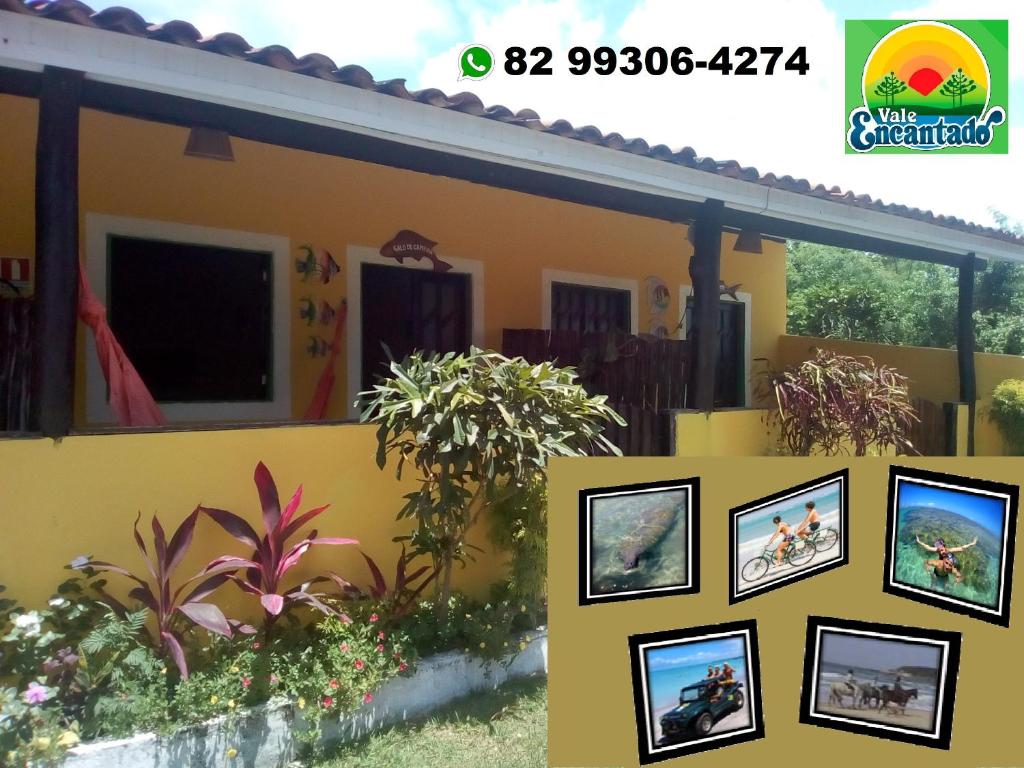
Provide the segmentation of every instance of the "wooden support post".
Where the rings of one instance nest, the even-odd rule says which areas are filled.
[[[78,226],[79,109],[83,72],[46,66],[40,84],[36,162],[36,230],[35,291],[33,303],[33,389],[29,421],[31,429],[53,438],[66,436],[71,429],[73,415],[78,286]]]
[[[719,341],[721,225],[724,205],[722,201],[709,199],[704,204],[701,212],[694,223],[694,252],[689,264],[693,295],[693,325],[695,330],[692,353],[695,361],[693,383],[695,391],[694,404],[698,410],[710,413],[714,409],[715,377],[718,361]]]
[[[971,456],[975,454],[974,440],[977,393],[975,365],[975,338],[973,321],[975,270],[975,254],[967,254],[958,270],[957,344],[959,391],[960,401],[968,403],[968,436],[967,455]]]

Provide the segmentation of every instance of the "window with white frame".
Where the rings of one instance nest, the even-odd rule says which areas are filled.
[[[93,289],[107,308],[111,328],[169,421],[285,419],[291,416],[289,355],[289,300],[287,286],[288,240],[280,237],[145,220],[92,215],[87,217],[87,268]],[[90,423],[112,420],[106,402],[106,385],[92,349],[87,366],[87,416]]]

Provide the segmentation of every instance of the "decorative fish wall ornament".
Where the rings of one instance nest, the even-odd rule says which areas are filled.
[[[727,295],[735,301],[739,301],[737,294],[738,289],[742,286],[742,283],[737,283],[733,285],[727,285],[724,281],[720,281],[719,290],[719,295]]]
[[[381,247],[380,252],[381,256],[394,259],[401,265],[406,258],[418,261],[425,258],[431,262],[435,272],[447,272],[453,268],[451,264],[440,259],[433,250],[437,243],[411,230],[403,229]]]
[[[315,277],[319,279],[321,283],[328,284],[340,271],[340,266],[333,257],[330,252],[325,249],[320,249],[318,253],[312,245],[306,244],[299,247],[299,251],[303,254],[301,258],[295,260],[296,271],[301,277],[304,283]]]
[[[334,276],[340,272],[340,265],[334,259],[328,250],[322,250],[318,262],[320,273],[320,278],[323,284],[328,284]]]
[[[302,258],[296,259],[295,264],[296,271],[302,278],[303,282],[307,281],[318,273],[318,266],[316,256],[312,245],[303,245],[299,247],[299,251],[303,254]]]
[[[330,352],[331,345],[327,340],[314,336],[309,336],[309,342],[306,347],[306,351],[308,356],[313,358],[324,357]]]
[[[305,322],[307,326],[312,326],[317,318],[317,311],[315,303],[311,297],[305,296],[300,299],[299,316]]]
[[[319,313],[319,320],[321,324],[328,325],[333,321],[338,311],[325,300],[321,302]]]
[[[625,572],[636,569],[647,552],[660,542],[674,522],[682,505],[675,503],[663,503],[641,513],[636,524],[620,543],[617,556],[622,560]]]

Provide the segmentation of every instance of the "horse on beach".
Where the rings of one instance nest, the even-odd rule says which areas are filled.
[[[911,699],[917,699],[918,695],[918,688],[903,688],[895,689],[883,688],[881,691],[881,702],[877,711],[881,711],[891,703],[902,712],[905,712],[907,702]]]
[[[857,693],[851,691],[849,687],[844,683],[831,683],[829,686],[829,704],[845,708],[844,697],[848,697],[851,699],[850,706],[855,708],[857,701]]]

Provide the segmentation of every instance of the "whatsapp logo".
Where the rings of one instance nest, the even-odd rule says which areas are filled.
[[[487,77],[492,71],[494,62],[492,53],[487,47],[479,44],[472,44],[465,47],[460,54],[459,59],[460,80],[467,78],[477,80],[481,80]]]

